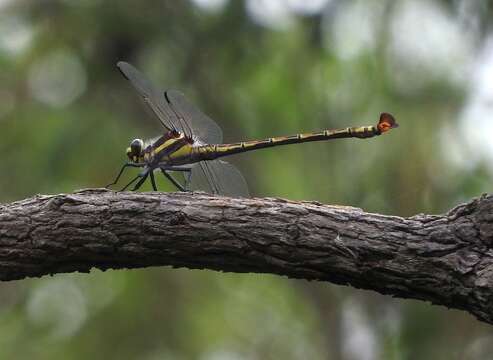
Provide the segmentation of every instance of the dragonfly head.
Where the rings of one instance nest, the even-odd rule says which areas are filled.
[[[143,156],[142,155],[143,151],[144,143],[142,139],[135,139],[131,141],[130,145],[131,146],[127,148],[126,153],[129,159],[134,162],[138,162],[138,159]]]

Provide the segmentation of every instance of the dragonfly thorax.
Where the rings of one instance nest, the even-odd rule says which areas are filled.
[[[131,161],[137,162],[140,157],[142,156],[144,145],[144,143],[142,139],[135,139],[131,141],[130,145],[131,146],[127,148],[126,153],[128,157]]]

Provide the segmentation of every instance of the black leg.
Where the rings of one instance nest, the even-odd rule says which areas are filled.
[[[165,169],[161,168],[160,169],[165,177],[169,180],[181,191],[186,191],[184,187],[172,176],[168,173],[167,172]]]
[[[192,173],[191,168],[190,166],[164,166],[163,165],[162,170],[169,171],[177,171],[187,173],[185,174],[184,175],[185,181],[184,186],[181,186],[180,190],[183,191],[190,191],[190,186]],[[170,174],[167,175],[171,176]]]
[[[126,186],[119,191],[124,191],[134,182],[141,176],[139,175],[138,175],[130,181],[127,185],[124,185]]]
[[[189,166],[172,166],[160,165],[160,167],[166,170],[171,171],[189,172],[191,171],[191,167]]]
[[[190,191],[192,172],[190,168],[185,176],[184,174],[185,180],[185,191]]]
[[[123,173],[126,167],[141,167],[141,165],[134,164],[130,163],[125,163],[122,167],[115,180],[111,183],[105,186],[105,188],[109,188],[111,185],[115,185],[116,184]]]
[[[147,172],[141,175],[141,174],[138,175],[143,177],[137,182],[137,183],[132,190],[133,191],[135,191],[139,189],[145,181],[147,179],[149,172]]]
[[[152,186],[154,191],[157,191],[157,187],[155,181],[154,175],[152,169],[149,173],[151,181]]]

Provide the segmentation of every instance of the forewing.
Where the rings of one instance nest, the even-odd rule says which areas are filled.
[[[176,124],[178,120],[176,115],[170,106],[164,95],[164,91],[160,90],[154,86],[146,76],[130,64],[120,61],[117,66],[121,72],[131,83],[144,100],[153,111],[166,129],[170,131],[173,130],[177,130]]]
[[[186,98],[181,92],[174,90],[167,90],[165,93],[168,101],[172,108],[180,120],[177,124],[178,130],[183,132],[186,136],[191,137],[205,144],[218,144],[222,143],[222,131],[215,121],[203,113],[189,101]]]
[[[191,186],[192,190],[201,190],[209,193],[227,196],[235,196],[248,197],[249,193],[247,183],[237,168],[223,160],[213,160],[211,161],[202,161],[194,164],[192,168],[191,179]]]

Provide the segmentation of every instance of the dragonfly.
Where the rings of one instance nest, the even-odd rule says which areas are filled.
[[[364,139],[378,136],[398,127],[396,120],[390,113],[381,113],[377,126],[363,126],[296,134],[289,136],[272,137],[261,140],[254,140],[231,143],[223,143],[222,129],[215,122],[196,107],[178,90],[160,90],[142,73],[129,63],[121,61],[116,64],[121,73],[133,86],[153,112],[164,128],[162,135],[147,142],[139,138],[133,139],[126,151],[128,161],[124,163],[114,181],[106,186],[108,188],[118,183],[126,168],[141,168],[140,172],[120,190],[124,191],[134,184],[132,191],[138,190],[149,177],[154,192],[157,189],[154,172],[160,172],[180,191],[202,190],[213,194],[229,196],[249,196],[247,184],[240,172],[233,165],[219,158],[231,155],[266,148],[290,144],[346,138],[355,138]],[[176,179],[176,173],[183,173],[183,179]]]

